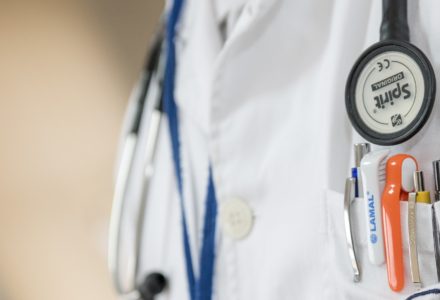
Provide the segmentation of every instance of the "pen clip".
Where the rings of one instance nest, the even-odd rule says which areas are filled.
[[[353,178],[347,178],[345,183],[344,206],[344,217],[345,233],[348,250],[352,268],[354,277],[353,278],[353,282],[360,282],[360,271],[355,250],[354,245],[354,241],[353,236],[351,215],[350,212],[351,204],[355,197],[355,188],[356,180]]]
[[[408,231],[409,237],[408,241],[409,247],[409,253],[411,276],[412,281],[419,290],[422,286],[419,267],[417,246],[416,231],[416,205],[417,193],[409,193],[408,202]]]

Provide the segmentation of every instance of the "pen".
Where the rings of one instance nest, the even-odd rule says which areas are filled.
[[[440,201],[440,160],[437,160],[433,162],[434,177],[435,187],[434,198],[434,202],[431,207],[432,211],[432,222],[433,230],[434,246],[436,266],[437,274],[437,278],[440,283],[440,235],[438,227],[438,221],[436,217],[434,203]]]
[[[384,188],[386,176],[385,168],[389,152],[389,150],[377,150],[369,153],[365,155],[361,162],[361,169],[363,196],[365,203],[364,209],[365,213],[365,227],[367,234],[367,242],[369,261],[375,265],[380,265],[385,262],[384,247],[382,224],[381,199]]]
[[[358,143],[354,145],[355,165],[352,169],[352,177],[356,179],[355,188],[355,197],[359,197],[363,190],[363,186],[361,172],[361,161],[364,156],[368,153],[370,152],[371,148],[369,143]]]
[[[412,282],[417,286],[415,287],[421,288],[422,286],[420,275],[420,272],[418,260],[417,242],[416,233],[416,203],[425,203],[429,204],[431,203],[429,191],[425,191],[424,179],[422,171],[415,171],[414,174],[414,181],[415,193],[410,193],[408,200],[408,221],[409,243],[409,252],[411,275]]]
[[[356,181],[355,178],[347,178],[345,186],[344,203],[344,220],[346,240],[352,268],[353,272],[353,282],[360,282],[360,272],[357,258],[354,246],[354,241],[353,236],[351,215],[350,212],[351,204],[355,197],[355,185]]]
[[[429,191],[425,190],[424,180],[423,171],[416,171],[414,174],[414,184],[415,190],[417,194],[416,202],[430,204],[431,200]]]
[[[417,243],[416,234],[416,200],[419,193],[413,192],[408,194],[408,233],[409,237],[408,241],[409,247],[409,253],[411,280],[415,284],[417,288],[421,289],[421,283],[419,266],[418,259]],[[416,179],[416,173],[415,176]]]
[[[425,191],[423,172],[421,171],[414,171],[414,181],[415,193],[409,193],[408,202],[408,223],[409,245],[409,252],[410,264],[411,278],[416,287],[421,288],[422,286],[420,275],[420,272],[418,260],[417,242],[416,233],[416,203],[431,203],[429,191]]]

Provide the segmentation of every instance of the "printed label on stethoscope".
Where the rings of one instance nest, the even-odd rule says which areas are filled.
[[[357,110],[361,119],[370,129],[383,134],[390,134],[395,133],[407,127],[417,116],[422,106],[425,92],[424,81],[422,71],[414,59],[404,53],[395,51],[388,51],[378,55],[372,59],[364,66],[358,78],[355,91],[355,99]]]

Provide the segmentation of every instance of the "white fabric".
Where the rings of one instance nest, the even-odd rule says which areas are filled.
[[[223,39],[224,40],[229,36],[235,26],[237,21],[242,13],[243,8],[248,0],[213,0],[214,5],[214,9],[217,20],[218,25],[220,28]]]
[[[416,291],[410,283],[407,271],[405,290],[400,293],[392,292],[388,286],[385,268],[371,266],[366,258],[363,226],[355,226],[357,244],[361,258],[362,282],[353,284],[350,264],[344,238],[342,212],[344,182],[353,163],[352,144],[362,140],[352,129],[345,112],[344,93],[346,78],[354,62],[364,49],[378,40],[381,17],[381,0],[350,1],[346,0],[320,1],[248,0],[226,41],[222,41],[212,2],[204,0],[186,0],[177,38],[177,77],[176,98],[180,114],[183,159],[184,191],[193,252],[196,258],[199,248],[209,161],[212,165],[219,205],[234,197],[244,199],[254,212],[254,224],[248,236],[242,240],[234,240],[223,234],[218,226],[214,296],[215,300],[320,299],[404,299]],[[169,288],[158,299],[186,300],[188,296],[181,235],[178,194],[176,190],[167,127],[163,121],[156,165],[156,172],[148,198],[142,255],[141,276],[156,270],[162,271],[169,278]],[[440,2],[435,0],[409,1],[409,17],[412,41],[430,58],[438,78],[440,59]],[[427,187],[432,190],[431,161],[440,157],[440,123],[438,98],[430,120],[422,132],[405,144],[391,148],[395,152],[402,151],[414,155],[425,172]],[[426,288],[435,283],[430,210],[419,203],[417,209],[421,275]],[[353,214],[359,225],[363,224],[362,199],[357,200]],[[409,263],[406,256],[405,268],[408,272]]]

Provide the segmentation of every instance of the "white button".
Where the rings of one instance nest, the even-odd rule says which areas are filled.
[[[246,237],[250,232],[252,228],[253,222],[253,214],[251,209],[247,203],[243,200],[238,198],[232,198],[221,204],[220,213],[220,219],[223,231],[225,234],[234,239],[242,239]]]

